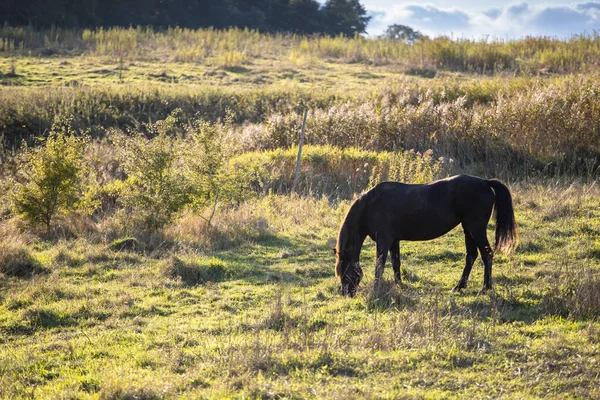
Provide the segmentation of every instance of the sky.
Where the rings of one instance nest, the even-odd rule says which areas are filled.
[[[498,0],[493,2],[466,0],[456,0],[452,2],[436,0],[430,0],[425,2],[392,0],[361,0],[371,18],[366,32],[371,36],[379,35],[391,24],[407,25],[429,36],[447,35],[456,38],[480,39],[485,37],[503,39],[516,39],[529,35],[567,38],[583,32],[591,33],[595,30],[600,32],[600,1],[581,1],[570,2],[551,0],[542,1],[530,0],[526,2]]]

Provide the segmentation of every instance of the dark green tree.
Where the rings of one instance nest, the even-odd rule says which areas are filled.
[[[342,34],[348,36],[353,36],[356,34],[365,33],[367,24],[370,19],[366,14],[366,9],[362,6],[358,0],[328,0],[325,4],[324,9],[326,21],[326,28],[328,33],[335,35]]]
[[[152,26],[160,29],[172,26],[193,28],[212,27],[221,29],[236,26],[242,28],[257,29],[264,32],[290,32],[304,34],[323,34],[352,36],[358,33],[364,33],[369,19],[364,8],[358,0],[328,0],[323,7],[317,0],[226,0],[222,1],[206,0],[16,0],[0,0],[0,23],[7,23],[11,25],[31,25],[37,28],[60,27],[74,27],[85,28],[119,26]]]

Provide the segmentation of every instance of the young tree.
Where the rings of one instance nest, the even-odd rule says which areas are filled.
[[[116,132],[111,135],[110,139],[119,151],[119,160],[127,178],[122,184],[121,200],[128,216],[128,221],[135,226],[138,222],[146,231],[153,232],[170,222],[173,215],[189,202],[190,188],[182,168],[180,154],[185,150],[181,139],[182,129],[179,123],[178,114],[181,110],[177,109],[166,119],[152,124],[147,124],[147,128],[150,132],[150,138],[138,131],[131,131],[127,135],[121,132]]]
[[[14,210],[32,224],[43,224],[49,232],[53,220],[57,215],[64,214],[77,208],[84,195],[83,181],[87,167],[84,161],[84,151],[90,139],[85,135],[76,137],[68,121],[65,126],[55,123],[48,137],[36,147],[30,148],[24,145],[18,159],[17,183],[12,198]]]

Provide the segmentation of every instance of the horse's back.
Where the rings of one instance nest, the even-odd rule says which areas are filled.
[[[394,238],[401,240],[426,240],[441,236],[455,227],[465,219],[489,219],[494,200],[494,194],[486,180],[468,175],[459,175],[426,184],[406,184],[395,182],[382,182],[368,192],[369,199],[368,216],[366,221],[368,232],[380,232],[389,230]]]

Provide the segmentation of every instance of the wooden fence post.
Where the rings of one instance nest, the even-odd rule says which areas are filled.
[[[294,192],[297,183],[299,172],[301,159],[302,151],[304,140],[306,124],[308,109],[305,109],[304,112],[302,126],[301,130],[299,146],[297,158],[294,175],[294,179],[291,187],[290,194]]]

